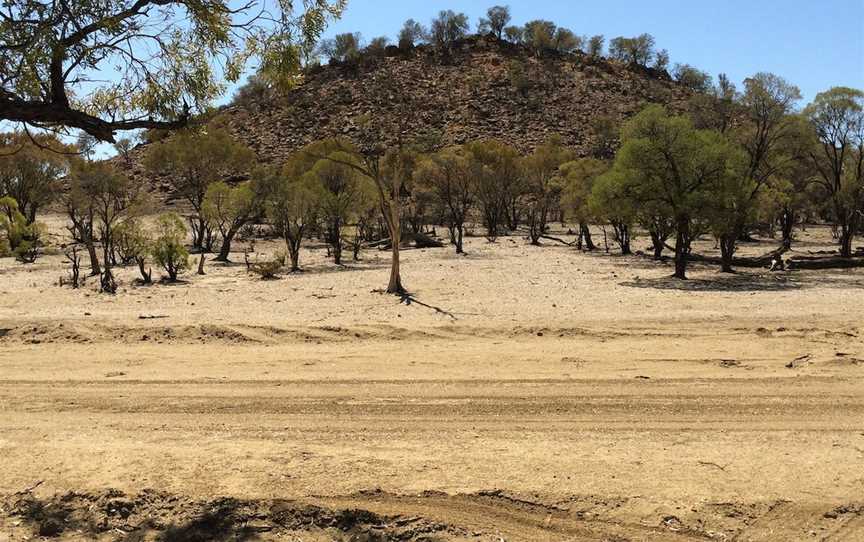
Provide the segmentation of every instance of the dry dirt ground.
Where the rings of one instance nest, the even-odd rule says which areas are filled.
[[[387,283],[387,252],[366,252],[362,262],[334,268],[319,247],[303,252],[307,272],[264,282],[246,274],[244,265],[208,265],[206,277],[190,275],[186,284],[135,286],[133,269],[120,270],[121,291],[114,297],[95,293],[95,280],[79,291],[56,286],[65,264],[58,254],[28,266],[0,259],[0,541],[54,536],[69,540],[610,540],[864,540],[864,270],[769,272],[757,269],[723,277],[712,267],[695,267],[686,284],[667,279],[671,269],[642,258],[583,253],[559,244],[531,248],[522,238],[503,238],[494,244],[472,237],[463,258],[444,248],[404,252],[404,279],[419,301],[407,305],[373,290]],[[826,229],[805,232],[795,249],[805,253],[830,247]],[[774,240],[745,245],[744,253],[767,253]],[[277,249],[277,243],[257,243],[262,254]]]

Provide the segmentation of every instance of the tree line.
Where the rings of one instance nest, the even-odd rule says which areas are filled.
[[[80,246],[105,292],[116,290],[112,267],[137,264],[143,283],[152,281],[149,264],[161,266],[170,281],[189,268],[188,236],[194,253],[214,253],[217,261],[228,261],[235,236],[252,224],[262,225],[285,243],[285,251],[271,267],[300,271],[301,246],[311,237],[324,240],[335,265],[342,264],[346,249],[358,260],[364,246],[390,247],[393,262],[387,292],[404,293],[399,262],[400,249],[407,240],[428,239],[427,230],[442,224],[455,251],[463,254],[466,231],[479,227],[491,243],[504,234],[521,233],[535,246],[549,236],[552,221],[572,222],[578,249],[595,250],[590,225],[606,227],[622,254],[629,254],[636,235],[648,235],[657,260],[668,250],[674,255],[675,277],[685,278],[694,238],[713,236],[721,253],[721,271],[732,271],[738,244],[757,231],[779,232],[782,251],[792,247],[795,225],[808,220],[831,223],[843,259],[854,256],[853,241],[864,223],[864,91],[840,87],[823,92],[801,111],[799,89],[776,75],[761,72],[746,80],[740,93],[726,81],[695,102],[690,114],[676,114],[653,104],[626,122],[620,132],[620,148],[611,161],[599,156],[579,156],[555,135],[526,156],[504,142],[489,140],[438,149],[424,148],[417,138],[404,138],[417,104],[397,101],[391,120],[361,118],[359,143],[337,138],[308,144],[281,164],[259,165],[253,152],[216,125],[197,126],[148,145],[144,165],[150,177],[163,176],[190,208],[189,216],[163,215],[151,226],[143,218],[154,210],[144,186],[123,174],[129,144],[120,143],[115,161],[94,161],[84,139],[63,155],[27,141],[22,133],[4,135],[3,149],[20,148],[0,158],[0,249],[27,263],[39,256],[45,230],[36,219],[46,206],[58,203],[66,213],[74,250],[67,254],[77,273]],[[392,90],[383,89],[381,96],[390,99]]]
[[[532,20],[522,25],[513,25],[509,6],[498,5],[488,9],[485,16],[478,20],[475,28],[478,35],[488,35],[500,41],[524,47],[537,57],[552,53],[563,54],[580,54],[594,60],[607,58],[632,66],[652,69],[693,90],[707,91],[713,82],[709,74],[690,65],[678,63],[671,65],[669,52],[665,49],[657,49],[655,37],[646,33],[632,37],[618,36],[608,40],[602,35],[581,35],[552,21],[541,19]],[[403,53],[425,44],[434,46],[436,51],[446,56],[451,54],[455,45],[470,35],[471,27],[470,19],[466,14],[443,9],[427,26],[413,19],[407,20],[398,33],[395,44],[386,36],[378,36],[365,43],[360,33],[342,33],[321,42],[306,58],[307,66],[316,65],[322,57],[330,62],[354,65],[365,58],[377,59],[386,55],[388,47],[394,47]]]

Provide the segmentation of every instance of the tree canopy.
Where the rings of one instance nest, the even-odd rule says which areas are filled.
[[[77,0],[73,1],[5,0],[0,7],[0,119],[37,127],[64,127],[80,129],[101,140],[114,143],[116,131],[144,128],[175,128],[184,124],[191,114],[205,110],[224,90],[226,82],[237,81],[250,61],[256,58],[260,72],[281,84],[290,84],[299,69],[303,50],[313,46],[330,18],[341,15],[347,0],[305,0],[303,13],[295,11],[291,0],[248,0],[239,4],[226,0]]]

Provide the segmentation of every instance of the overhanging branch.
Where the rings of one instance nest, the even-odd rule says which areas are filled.
[[[149,118],[108,121],[65,105],[36,101],[30,101],[4,97],[0,99],[0,119],[15,122],[20,122],[34,126],[45,125],[61,125],[82,130],[102,141],[112,143],[116,142],[114,133],[118,131],[140,129],[177,129],[187,125],[189,118],[189,112],[188,107],[176,120],[164,121]]]

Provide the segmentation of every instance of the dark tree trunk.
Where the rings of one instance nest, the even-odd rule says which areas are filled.
[[[649,230],[649,234],[652,240],[653,256],[654,260],[662,260],[662,253],[664,249],[665,239],[663,239],[661,235],[658,234],[656,230]]]
[[[230,261],[229,256],[230,258],[231,247],[233,240],[240,228],[231,228],[223,235],[223,239],[218,256],[213,261],[228,262]]]
[[[840,256],[844,258],[850,258],[852,255],[852,243],[854,235],[854,227],[850,224],[841,225],[839,240],[840,248]]]
[[[791,249],[793,238],[793,230],[795,222],[794,210],[787,208],[782,211],[780,218],[783,247],[788,250]]]
[[[615,232],[615,238],[621,250],[621,255],[628,255],[632,254],[630,243],[630,228],[628,224],[624,223],[613,223],[613,228]]]
[[[299,256],[302,238],[302,232],[295,238],[290,235],[285,235],[284,238],[288,252],[291,265],[290,272],[297,272],[300,270],[299,261]]]
[[[87,235],[84,242],[87,249],[90,261],[91,272],[90,275],[95,276],[101,275],[101,268],[98,257],[98,254],[91,236]]]
[[[148,270],[145,270],[145,258],[137,258],[137,262],[142,282],[145,284],[152,284],[152,269]]]
[[[689,255],[690,239],[690,223],[689,219],[684,218],[677,221],[676,233],[675,256],[675,272],[673,276],[679,279],[686,280],[686,276],[687,260]]]
[[[533,216],[529,218],[528,226],[529,224],[529,235],[531,244],[535,246],[540,246],[539,240],[542,235],[542,230],[540,222],[537,218]]]
[[[519,210],[517,205],[514,203],[509,206],[509,208],[505,214],[507,215],[508,229],[511,231],[516,231],[518,228],[520,220],[519,219]]]
[[[734,233],[721,236],[719,242],[721,253],[721,272],[726,273],[734,273],[734,270],[732,266],[738,235]]]
[[[580,234],[584,242],[585,250],[592,251],[596,249],[596,247],[593,241],[589,226],[585,223],[583,221],[580,225]]]
[[[208,249],[206,239],[206,223],[203,219],[199,218],[197,228],[197,233],[194,237],[193,243],[195,247],[204,250]]]
[[[333,254],[334,264],[338,265],[342,265],[342,251],[341,240],[337,238],[337,239],[332,246]]]
[[[464,254],[463,245],[463,224],[456,224],[455,228],[456,232],[455,231],[455,236],[456,254]]]
[[[401,282],[400,261],[400,252],[401,232],[397,230],[398,226],[395,228],[390,228],[391,240],[391,252],[392,256],[391,263],[391,272],[386,292],[393,294],[404,294],[405,290]]]

